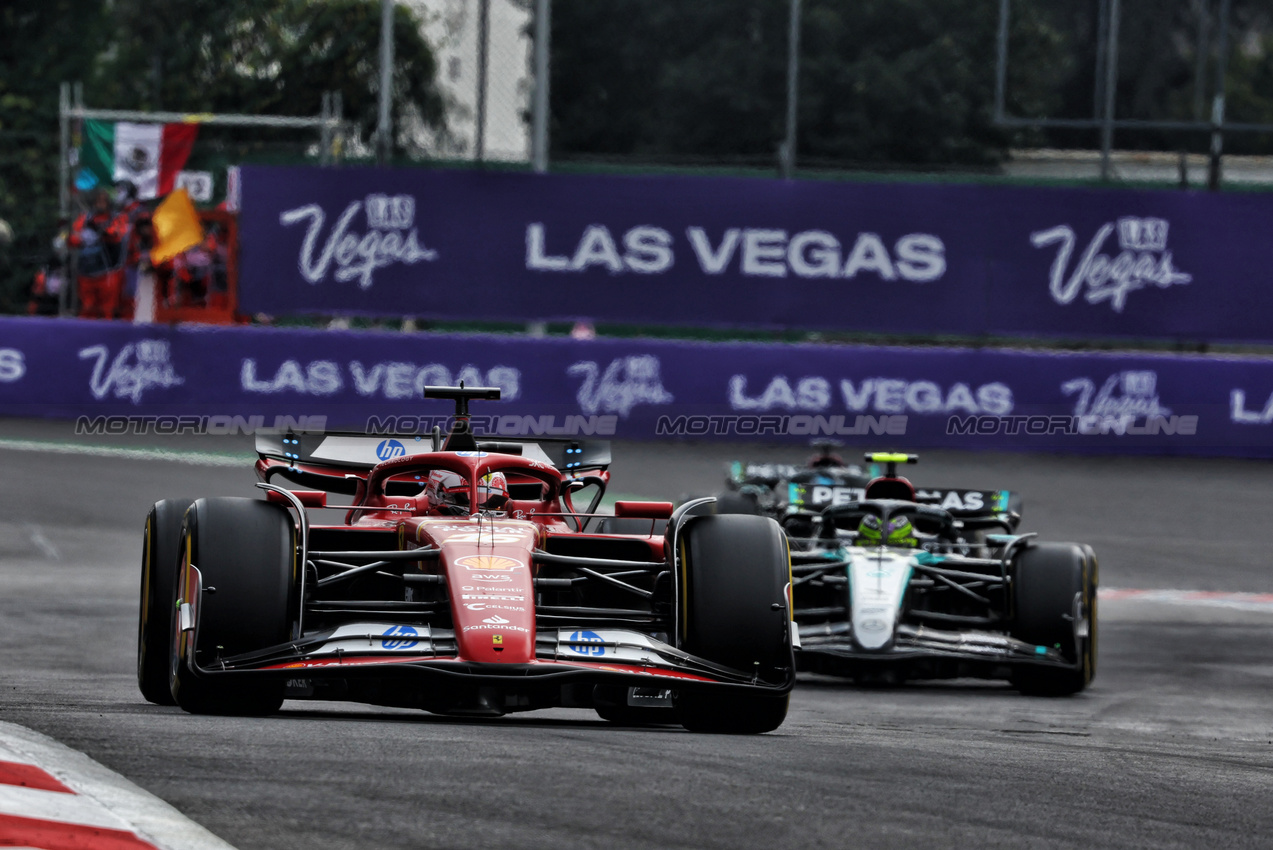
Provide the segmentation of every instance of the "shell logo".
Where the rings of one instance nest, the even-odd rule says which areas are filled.
[[[472,571],[507,571],[526,566],[523,562],[515,559],[501,556],[466,556],[458,559],[455,563]]]

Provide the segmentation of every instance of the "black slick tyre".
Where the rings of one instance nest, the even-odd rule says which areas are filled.
[[[149,702],[160,705],[175,705],[169,686],[169,646],[175,607],[175,588],[180,566],[180,543],[183,518],[193,499],[169,499],[155,503],[147,517],[144,533],[141,570],[137,662],[138,685],[143,696]]]
[[[1025,549],[1015,557],[1013,637],[1031,644],[1058,650],[1073,666],[1069,668],[1040,665],[1020,665],[1013,673],[1011,682],[1023,694],[1042,696],[1064,696],[1078,693],[1087,687],[1095,676],[1097,639],[1096,600],[1098,569],[1095,555],[1090,547],[1067,543],[1041,543]]]
[[[283,700],[283,680],[253,674],[197,676],[188,668],[192,659],[202,668],[214,668],[218,659],[265,648],[289,640],[299,607],[299,573],[294,526],[286,510],[274,504],[242,498],[211,498],[197,500],[187,513],[183,531],[182,568],[177,587],[177,601],[194,604],[198,631],[181,632],[179,617],[174,620],[170,677],[172,695],[179,707],[194,714],[265,715],[278,710]]]
[[[751,675],[758,681],[778,686],[791,681],[794,669],[787,598],[790,570],[786,539],[776,522],[769,518],[736,514],[696,517],[687,521],[679,537],[681,595],[677,625],[682,649],[698,657]],[[676,704],[683,725],[691,731],[757,735],[777,728],[786,718],[788,695],[750,692],[741,688],[686,689],[677,693]]]

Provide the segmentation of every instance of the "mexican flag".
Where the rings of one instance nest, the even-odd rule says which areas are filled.
[[[198,132],[196,123],[158,124],[114,123],[89,119],[84,122],[83,140],[80,155],[80,166],[92,174],[101,184],[110,184],[123,180],[129,181],[137,187],[139,200],[144,200],[166,195],[172,191],[178,173],[185,165]]]

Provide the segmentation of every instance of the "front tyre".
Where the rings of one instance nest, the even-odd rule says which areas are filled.
[[[774,696],[766,695],[734,695],[722,698],[715,695],[690,692],[680,696],[677,703],[682,724],[691,731],[721,734],[757,734],[776,730],[785,720],[789,705],[789,695]]]
[[[180,568],[180,543],[183,518],[193,499],[170,499],[155,503],[148,515],[144,532],[140,590],[137,672],[139,688],[145,699],[157,705],[175,705],[169,686],[169,643],[175,610],[175,589]]]
[[[219,659],[283,643],[290,638],[299,607],[299,572],[294,525],[286,509],[270,503],[242,498],[210,498],[197,500],[187,513],[183,530],[182,567],[177,590],[178,601],[193,605],[197,631],[181,631],[180,617],[174,620],[170,688],[177,705],[191,713],[259,716],[276,712],[283,702],[283,679],[259,678],[254,674],[197,676],[189,669],[192,661],[202,668],[214,668]]]
[[[1089,546],[1064,543],[1042,543],[1023,549],[1015,560],[1013,637],[1032,644],[1058,650],[1073,666],[1069,668],[1022,665],[1015,670],[1011,679],[1013,685],[1025,695],[1064,696],[1080,692],[1091,683],[1096,670],[1098,567],[1094,551]]]
[[[779,686],[791,682],[794,666],[787,590],[791,577],[786,538],[776,522],[764,517],[734,514],[694,517],[687,521],[679,537],[680,597],[678,628],[681,648],[694,655],[749,675],[757,681]],[[739,688],[697,690],[688,688],[679,691],[675,702],[684,726],[693,731],[755,735],[777,729],[785,719],[788,703],[787,694],[746,692]]]

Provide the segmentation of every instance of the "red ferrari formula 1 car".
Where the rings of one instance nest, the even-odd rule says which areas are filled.
[[[480,443],[467,428],[469,400],[498,398],[498,389],[429,387],[424,397],[455,400],[455,426],[447,437],[299,433],[257,437],[257,472],[266,498],[173,499],[155,503],[147,520],[142,569],[138,669],[141,692],[151,703],[175,704],[192,713],[261,715],[277,711],[285,698],[348,700],[459,715],[488,715],[558,706],[588,708],[617,723],[674,722],[696,731],[762,733],[782,724],[794,675],[789,555],[785,536],[773,519],[758,516],[693,514],[707,499],[674,510],[669,502],[617,502],[613,517],[594,514],[608,481],[609,445],[588,441]],[[591,505],[577,508],[571,496],[592,488]],[[343,511],[332,522],[311,521],[324,510]],[[347,505],[327,505],[328,495],[345,495]],[[310,489],[284,489],[276,478]]]

